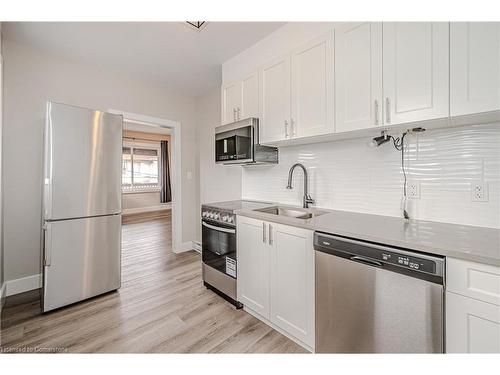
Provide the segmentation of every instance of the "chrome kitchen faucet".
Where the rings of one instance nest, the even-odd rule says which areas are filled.
[[[304,184],[303,193],[304,191],[303,200],[303,208],[308,208],[310,204],[314,204],[315,202],[308,193],[308,174],[306,169],[304,165],[300,163],[296,163],[290,168],[289,172],[287,189],[293,189],[292,184],[293,172],[296,167],[298,167],[302,168],[304,175]]]

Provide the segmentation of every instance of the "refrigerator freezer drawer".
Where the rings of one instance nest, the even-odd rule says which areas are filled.
[[[92,297],[119,288],[121,281],[121,215],[104,216],[60,221],[46,223],[44,254],[44,274],[43,307],[44,312]]]

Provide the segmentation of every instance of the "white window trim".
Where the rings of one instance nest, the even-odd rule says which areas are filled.
[[[138,141],[124,140],[123,143],[123,147],[130,147],[131,149],[136,148],[140,148],[153,149],[157,151],[158,159],[158,175],[159,181],[157,186],[134,186],[133,184],[129,187],[125,187],[122,183],[122,194],[132,194],[154,192],[161,192],[161,146],[156,144],[158,142],[142,142]],[[132,156],[132,180],[133,178],[133,153],[131,150]]]

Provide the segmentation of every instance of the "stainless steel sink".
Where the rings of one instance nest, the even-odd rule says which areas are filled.
[[[268,207],[261,209],[256,209],[255,211],[271,214],[279,216],[283,216],[305,220],[327,213],[326,211],[310,210],[305,209],[293,208],[278,206],[271,206],[273,207]]]

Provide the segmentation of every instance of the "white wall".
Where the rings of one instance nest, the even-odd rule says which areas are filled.
[[[122,193],[122,210],[132,209],[145,208],[162,205],[160,198],[160,192],[143,192],[139,193]]]
[[[220,88],[216,88],[197,99],[197,146],[199,165],[198,171],[200,184],[199,187],[198,215],[197,236],[198,241],[201,241],[200,210],[200,204],[221,201],[241,199],[241,176],[242,170],[241,166],[224,166],[215,163],[215,138],[214,133],[215,127],[220,125],[220,114],[221,103]]]
[[[137,81],[133,78],[95,69],[43,53],[32,48],[9,41],[4,41],[4,168],[5,266],[5,279],[10,280],[40,273],[40,230],[42,139],[46,100],[51,100],[93,108],[121,110],[182,122],[182,171],[183,241],[192,241],[196,235],[196,192],[198,181],[186,178],[189,171],[195,173],[196,163],[195,153],[196,129],[196,102],[194,98],[179,95],[166,89]]]
[[[303,174],[299,169],[294,172],[293,191],[286,188],[289,167],[297,162],[303,163],[309,171],[310,194],[315,199],[318,207],[401,217],[401,206],[403,179],[400,166],[401,156],[389,142],[378,148],[367,147],[368,139],[360,138],[335,142],[280,148],[280,163],[275,167],[243,168],[243,198],[269,200],[288,204],[301,205]],[[420,182],[420,199],[408,199],[410,216],[417,219],[500,228],[500,124],[468,126],[460,128],[432,130],[405,138],[409,141],[407,165],[407,179]],[[471,202],[471,181],[483,180],[489,184],[489,202]]]

